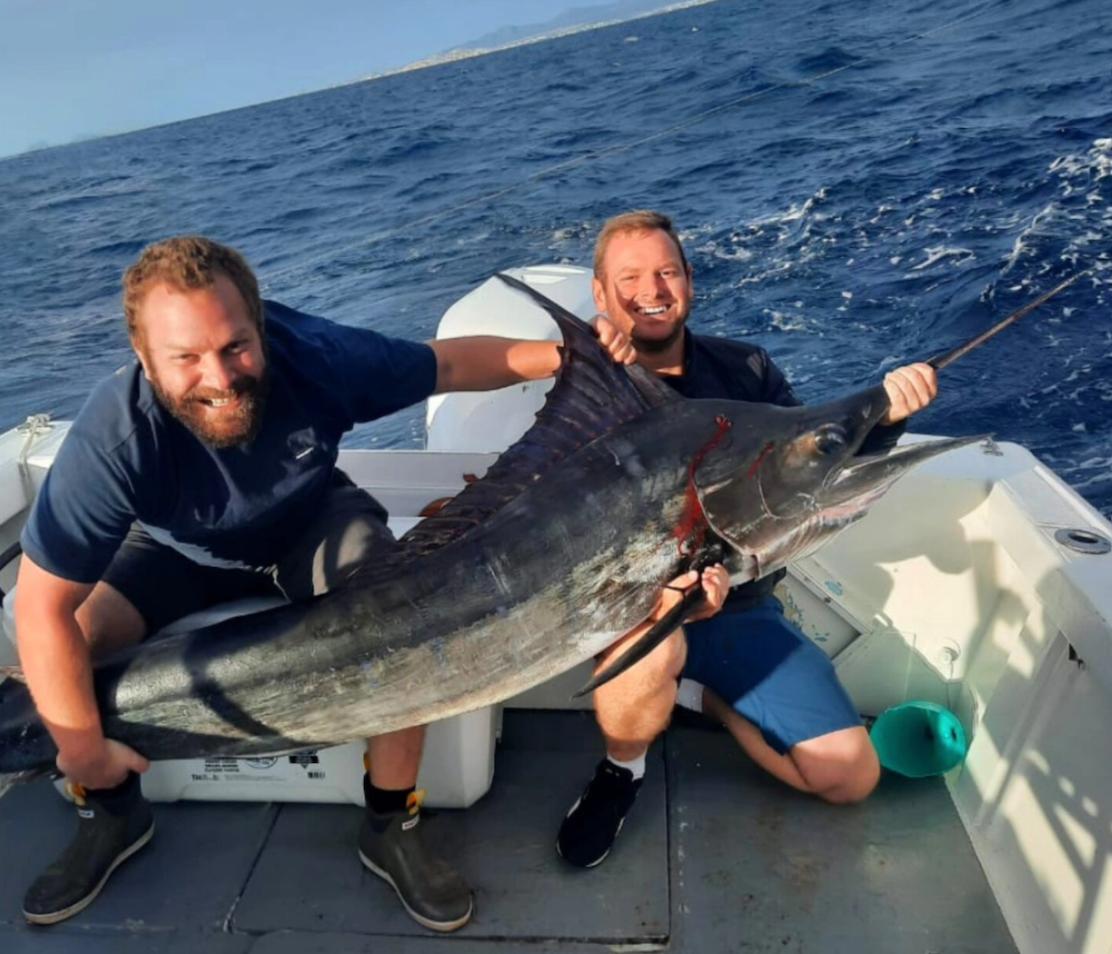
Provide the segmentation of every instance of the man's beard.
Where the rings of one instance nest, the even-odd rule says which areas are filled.
[[[662,338],[644,338],[638,335],[635,327],[630,336],[631,341],[638,352],[645,354],[661,354],[666,352],[675,345],[678,340],[682,339],[685,325],[685,321],[680,321],[675,324],[670,334]]]
[[[156,378],[151,378],[150,384],[158,400],[167,411],[205,444],[216,449],[226,449],[250,443],[255,439],[261,427],[270,383],[269,367],[265,367],[260,378],[245,376],[236,381],[231,389],[219,390],[201,387],[193,388],[179,399],[171,397]],[[238,399],[238,404],[234,411],[224,413],[215,418],[211,417],[204,402],[229,399]]]

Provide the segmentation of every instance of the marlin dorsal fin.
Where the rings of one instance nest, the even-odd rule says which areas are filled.
[[[567,347],[573,339],[577,339],[583,348],[597,358],[597,341],[591,328],[576,316],[526,283],[500,272],[497,276],[511,287],[532,298],[537,305],[549,313],[561,331]],[[613,378],[615,390],[624,390],[627,378],[632,382],[646,403],[642,410],[679,400],[681,396],[657,376],[638,365],[622,368],[607,359],[601,369],[603,375]],[[589,346],[594,339],[595,348]]]
[[[562,359],[555,383],[531,428],[494,463],[482,479],[469,485],[435,514],[420,523],[401,539],[409,557],[438,548],[468,531],[499,510],[555,464],[618,425],[676,397],[667,386],[639,367],[626,368],[615,363],[600,345],[591,327],[566,309],[518,279],[499,273],[500,280],[531,298],[553,318],[563,335]]]

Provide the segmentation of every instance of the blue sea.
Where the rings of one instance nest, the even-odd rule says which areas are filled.
[[[936,434],[990,433],[1026,445],[1104,513],[1112,517],[1112,40],[1112,5],[1105,0],[860,0],[855,2],[720,0],[701,6],[214,116],[0,161],[0,431],[39,411],[72,418],[93,383],[129,358],[120,310],[119,275],[145,244],[175,233],[204,233],[241,248],[260,273],[266,294],[308,311],[412,338],[430,338],[445,307],[500,268],[547,262],[589,264],[594,235],[607,216],[636,207],[658,207],[676,219],[695,269],[695,330],[747,338],[768,348],[805,400],[816,401],[878,382],[886,369],[954,347],[1078,271],[1085,275],[1066,292],[942,374],[940,399],[915,420],[915,430]],[[416,409],[355,432],[359,446],[418,446],[423,415]]]

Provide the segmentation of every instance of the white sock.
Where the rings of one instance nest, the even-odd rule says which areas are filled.
[[[613,755],[608,752],[607,757],[608,761],[618,767],[626,769],[632,773],[634,780],[642,778],[644,776],[646,768],[646,754],[642,753],[639,757],[629,761],[623,761],[616,759]]]
[[[703,695],[704,685],[694,680],[684,678],[680,680],[677,693],[676,704],[692,711],[701,713],[703,709]]]

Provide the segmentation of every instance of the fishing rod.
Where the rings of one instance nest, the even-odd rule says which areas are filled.
[[[936,370],[941,370],[987,341],[1006,328],[1040,307],[1089,273],[1089,268],[1075,274],[1052,289],[1022,307],[984,332],[963,344],[943,354],[928,359],[925,363]]]
[[[687,616],[699,610],[707,602],[700,578],[682,590],[668,585],[665,589],[679,589],[682,598],[665,614],[633,645],[595,674],[574,694],[574,698],[579,698],[593,691],[627,670],[631,666],[642,659],[683,623]],[[926,363],[936,370],[941,370],[1046,303],[1089,273],[1091,269],[1084,269],[1028,303],[982,333],[954,349],[929,359]],[[692,568],[701,570],[724,559],[726,547],[717,540]]]

